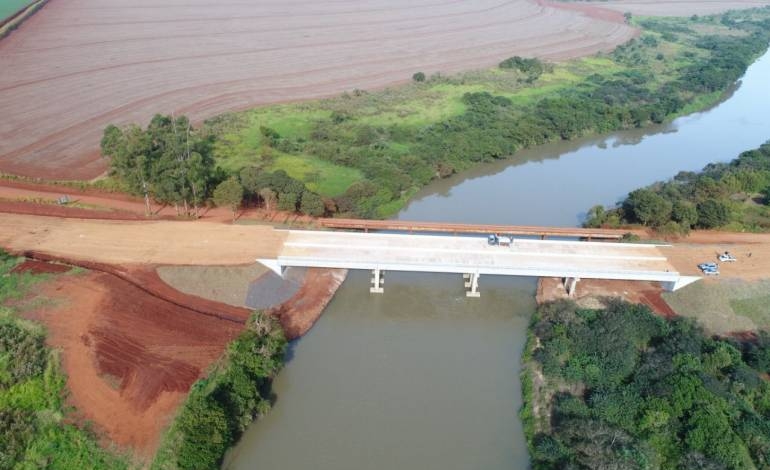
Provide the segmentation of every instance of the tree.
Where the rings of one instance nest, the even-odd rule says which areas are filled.
[[[426,79],[426,77],[424,73],[422,72],[418,72],[414,74],[413,73],[412,79],[416,82],[424,82]]]
[[[692,203],[683,200],[677,199],[673,204],[671,215],[671,217],[674,221],[679,223],[684,228],[690,229],[698,222],[698,213],[696,208]]]
[[[151,170],[153,163],[153,158],[151,154],[151,142],[146,133],[136,126],[130,126],[122,129],[110,124],[105,130],[101,143],[102,156],[110,158],[111,172],[126,183],[132,193],[143,196],[145,203],[145,211],[148,215],[151,211],[150,205],[151,185]]]
[[[213,198],[216,205],[220,207],[228,207],[231,209],[234,223],[237,211],[243,200],[244,189],[235,177],[231,177],[218,185],[214,191]]]
[[[265,207],[267,211],[271,211],[273,206],[277,199],[277,193],[270,188],[266,187],[259,190],[259,195],[265,203]]]
[[[703,201],[697,205],[698,221],[698,227],[709,229],[719,227],[725,225],[730,221],[731,215],[731,208],[723,201],[711,198]]]
[[[284,211],[294,212],[297,210],[298,194],[293,192],[279,193],[278,205],[278,209]]]
[[[672,204],[660,195],[647,188],[633,191],[623,204],[623,209],[627,216],[645,225],[658,226],[663,224],[669,220],[672,209]]]
[[[302,196],[300,206],[300,210],[304,213],[316,217],[324,215],[325,210],[325,206],[323,201],[320,196],[316,194],[309,191],[305,191]]]

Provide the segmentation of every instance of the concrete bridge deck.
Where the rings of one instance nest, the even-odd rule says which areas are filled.
[[[393,234],[307,231],[287,231],[286,238],[276,259],[259,259],[280,274],[283,268],[292,266],[361,269],[372,270],[374,274],[374,291],[381,292],[380,275],[382,271],[401,271],[455,273],[466,275],[471,284],[478,283],[479,275],[505,275],[539,277],[561,277],[571,279],[610,279],[660,281],[673,290],[697,279],[680,275],[663,254],[658,245],[617,243],[515,239],[511,246],[490,246],[485,237],[469,237]]]

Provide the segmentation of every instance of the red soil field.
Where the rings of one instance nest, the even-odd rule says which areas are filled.
[[[162,432],[191,386],[223,352],[225,347],[241,330],[242,323],[220,319],[196,311],[210,307],[209,302],[198,305],[200,299],[177,293],[191,308],[155,297],[131,283],[112,274],[94,271],[86,274],[57,277],[43,285],[41,295],[57,300],[28,315],[32,319],[42,321],[49,330],[48,341],[54,347],[61,349],[64,370],[68,377],[69,402],[79,410],[81,419],[88,420],[111,441],[119,446],[132,449],[141,457],[150,458],[156,449]],[[149,283],[151,277],[140,274],[143,283]],[[249,313],[244,310],[241,320]]]
[[[628,12],[639,15],[690,16],[694,14],[705,15],[718,13],[733,9],[753,8],[770,4],[768,0],[662,0],[609,0],[601,2],[601,6],[620,12]]]
[[[97,152],[101,133],[106,124],[146,123],[155,112],[187,114],[197,121],[223,112],[263,104],[328,96],[356,88],[371,89],[409,80],[413,72],[450,72],[488,66],[514,54],[562,59],[610,49],[632,37],[636,31],[621,23],[621,15],[586,15],[583,9],[563,8],[533,0],[364,0],[217,2],[210,0],[149,1],[121,0],[53,0],[0,44],[0,110],[0,171],[49,179],[90,179],[104,172],[105,164]]]

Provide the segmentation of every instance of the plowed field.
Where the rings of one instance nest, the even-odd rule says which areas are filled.
[[[565,9],[540,0],[356,0],[219,2],[211,0],[54,0],[0,43],[0,108],[0,171],[52,179],[89,179],[102,173],[106,167],[97,150],[102,130],[108,123],[146,123],[154,113],[185,113],[197,120],[226,111],[262,104],[327,96],[356,88],[369,89],[408,80],[414,72],[449,72],[488,66],[514,54],[559,59],[610,49],[634,36],[635,30],[623,24],[621,13],[585,14],[593,9]]]

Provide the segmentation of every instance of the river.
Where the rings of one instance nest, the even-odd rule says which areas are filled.
[[[529,318],[534,308],[535,280],[489,277],[480,280],[481,299],[466,299],[460,276],[387,273],[384,295],[368,294],[369,273],[352,271],[315,327],[306,336],[292,344],[289,360],[273,386],[278,399],[271,413],[250,427],[225,461],[228,469],[332,470],[453,469],[524,469],[529,463],[517,410],[521,404],[519,364]],[[632,189],[672,176],[681,170],[699,170],[709,162],[730,160],[743,150],[754,148],[770,138],[770,52],[755,62],[726,100],[707,111],[687,116],[664,126],[548,145],[517,153],[512,159],[481,167],[438,182],[422,190],[399,215],[399,219],[485,223],[530,224],[578,226],[588,208],[597,203],[612,205]]]

